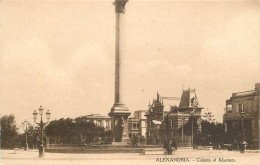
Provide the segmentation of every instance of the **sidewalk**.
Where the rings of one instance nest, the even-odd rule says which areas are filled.
[[[121,164],[128,165],[132,164],[136,165],[153,164],[158,164],[162,163],[166,164],[169,163],[184,164],[188,165],[193,164],[200,164],[205,165],[212,164],[216,165],[220,164],[223,165],[230,164],[235,165],[239,164],[244,165],[244,164],[251,165],[258,165],[260,161],[259,158],[259,153],[240,153],[237,151],[213,150],[191,150],[193,151],[185,150],[178,150],[172,155],[141,155],[137,153],[128,153],[94,154],[90,154],[86,153],[82,154],[77,153],[73,154],[63,153],[50,153],[46,152],[44,158],[38,158],[38,151],[33,150],[25,151],[21,150],[15,155],[13,150],[1,150],[1,165],[18,165],[27,165],[31,164],[35,165],[62,164],[60,165],[71,164],[81,165],[86,164]],[[234,162],[225,162],[229,160],[236,161]],[[215,158],[216,162],[213,162]],[[206,162],[209,160],[210,162]]]

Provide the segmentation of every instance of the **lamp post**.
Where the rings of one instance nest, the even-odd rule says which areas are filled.
[[[22,122],[23,129],[25,132],[25,141],[26,139],[25,143],[26,141],[25,146],[25,151],[29,150],[28,149],[28,142],[27,138],[28,128],[29,122],[25,119],[26,120]]]
[[[240,151],[241,153],[245,153],[245,148],[246,144],[245,137],[244,122],[245,113],[243,109],[243,107],[240,113],[241,115],[241,123],[242,129],[241,133],[242,131],[241,135],[242,133],[242,138],[240,147]]]
[[[193,136],[193,123],[194,111],[191,112],[192,128],[192,147],[194,147],[193,144],[194,137]]]
[[[37,113],[35,109],[33,115],[34,121],[35,123],[40,126],[40,141],[39,152],[39,156],[41,159],[44,155],[44,149],[43,138],[43,134],[44,126],[48,123],[50,118],[50,114],[51,114],[49,110],[47,110],[46,115],[47,122],[45,123],[43,122],[42,117],[44,110],[41,105],[39,109],[39,114],[41,117],[41,119],[39,123],[36,122],[38,113]]]
[[[168,130],[169,132],[169,128],[168,123],[169,125],[168,121],[169,123],[168,118],[168,114],[167,112],[166,121],[166,138],[168,143],[169,141],[169,135]]]

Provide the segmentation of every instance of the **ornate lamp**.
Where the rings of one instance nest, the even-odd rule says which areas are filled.
[[[240,113],[241,114],[241,118],[242,132],[242,139],[241,143],[240,150],[241,153],[245,153],[246,144],[247,144],[245,140],[245,136],[244,121],[245,113],[243,107]]]
[[[51,115],[50,110],[47,110],[46,114],[46,118],[49,122],[50,117],[50,113]]]
[[[27,131],[29,123],[25,118],[25,121],[22,122],[22,126],[24,131],[25,131],[25,151],[29,150],[28,149],[28,145],[27,134],[28,129]]]
[[[44,123],[42,117],[44,110],[41,105],[39,108],[39,114],[41,117],[41,119],[39,123],[36,122],[38,113],[37,113],[35,109],[33,115],[34,121],[35,123],[40,126],[40,141],[39,152],[39,156],[41,159],[44,155],[44,147],[43,136],[44,126],[48,123],[50,118],[50,114],[51,114],[49,110],[47,110],[46,115],[47,122]]]
[[[43,110],[42,106],[40,106],[39,110],[39,114],[42,115],[43,115],[44,108]]]
[[[37,113],[35,109],[33,115],[34,122],[36,122],[38,113]]]

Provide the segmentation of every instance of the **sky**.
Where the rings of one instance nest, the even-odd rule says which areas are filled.
[[[136,110],[147,110],[148,102],[155,98],[157,90],[161,96],[181,97],[182,89],[195,88],[201,106],[205,108],[202,113],[210,111],[214,113],[217,121],[222,122],[222,117],[224,112],[225,102],[235,92],[253,90],[256,83],[260,83],[260,8],[259,1],[159,1],[129,0],[124,18],[124,45],[122,57],[123,63],[123,86],[124,102],[132,113]],[[32,116],[33,111],[42,105],[45,110],[49,109],[51,113],[51,120],[70,117],[71,118],[91,114],[107,115],[114,103],[114,78],[115,38],[115,16],[113,0],[96,0],[74,1],[56,0],[51,1],[37,0],[33,1],[25,0],[18,1],[8,0],[1,0],[0,5],[0,115],[14,114],[18,125],[25,119],[33,123]],[[178,101],[170,101],[164,104],[166,110],[172,105],[179,105]]]

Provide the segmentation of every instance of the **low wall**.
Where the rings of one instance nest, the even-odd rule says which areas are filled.
[[[162,148],[154,145],[149,146],[151,145],[139,146],[133,147],[129,145],[123,146],[114,146],[110,144],[111,145],[101,145],[83,146],[63,146],[46,148],[45,150],[46,152],[59,153],[143,153],[144,150],[148,148],[152,148],[156,149],[157,148]]]
[[[110,148],[109,147],[103,148],[86,148],[78,147],[74,147],[72,148],[67,148],[51,149],[49,148],[45,149],[45,152],[58,153],[142,153],[143,151],[143,149],[139,148],[132,148],[124,147],[120,147],[114,148],[116,147]]]

